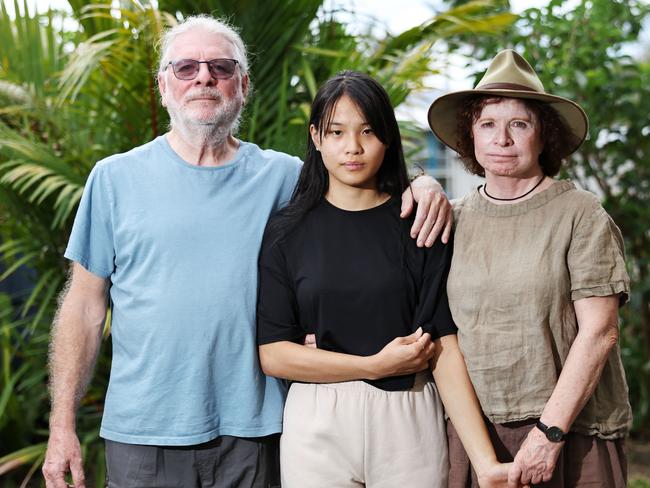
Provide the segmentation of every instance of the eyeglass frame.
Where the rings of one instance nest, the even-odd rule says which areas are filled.
[[[174,61],[169,61],[162,71],[166,71],[171,64],[174,76],[178,79],[182,81],[191,81],[195,79],[199,74],[200,70],[200,64],[206,64],[208,68],[208,71],[212,79],[225,80],[231,79],[234,76],[235,70],[234,68],[232,74],[226,78],[220,78],[213,76],[209,66],[211,62],[215,61],[224,60],[231,61],[235,63],[235,67],[241,63],[236,59],[230,58],[214,58],[209,60],[203,61],[196,60],[189,58],[184,58]],[[174,63],[181,61],[187,61],[187,60],[195,62],[199,65],[199,68],[196,73],[192,78],[188,78],[184,79],[179,77],[176,72],[174,65]]]

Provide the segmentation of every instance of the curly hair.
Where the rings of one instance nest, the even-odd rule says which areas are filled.
[[[567,154],[567,148],[571,146],[570,132],[555,109],[549,103],[532,99],[518,98],[530,111],[536,115],[540,125],[540,139],[543,145],[543,150],[539,157],[539,164],[544,175],[553,177],[558,174],[564,158]],[[468,172],[481,176],[485,176],[485,170],[476,159],[471,127],[481,114],[484,107],[490,104],[498,104],[507,97],[484,95],[477,95],[468,98],[461,103],[457,116],[457,150]]]

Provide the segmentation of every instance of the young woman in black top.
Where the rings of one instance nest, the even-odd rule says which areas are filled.
[[[445,431],[440,396],[465,445],[483,486],[505,486],[507,468],[497,462],[456,339],[456,329],[447,304],[446,285],[452,246],[439,241],[431,248],[419,248],[408,235],[409,223],[400,220],[400,196],[408,184],[399,130],[388,95],[376,81],[361,73],[345,72],[324,83],[312,103],[307,157],[290,204],[269,221],[260,257],[260,283],[258,307],[258,338],[261,365],[266,374],[294,381],[288,393],[281,444],[282,487],[303,487],[446,487],[448,466]],[[315,334],[317,348],[304,345],[306,334]]]

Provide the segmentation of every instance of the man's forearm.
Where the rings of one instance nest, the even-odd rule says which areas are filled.
[[[65,313],[63,309],[54,328],[50,358],[50,390],[52,405],[50,420],[51,427],[59,427],[74,428],[76,410],[89,382],[99,349],[101,338],[102,326],[97,324],[93,326],[83,323],[83,318],[72,312]]]
[[[50,391],[52,406],[50,418],[50,427],[74,428],[76,410],[89,382],[100,347],[106,308],[105,302],[89,306],[73,289],[67,293],[58,312],[53,327],[49,361],[50,381]]]

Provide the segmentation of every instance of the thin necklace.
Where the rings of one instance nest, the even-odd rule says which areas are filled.
[[[487,192],[487,183],[478,187],[478,191],[482,187],[485,194],[490,198],[499,201],[512,201],[520,199],[528,195],[536,189],[544,180],[546,176],[544,174],[541,179],[529,190],[525,193],[519,196],[512,198],[498,198],[491,195]]]

